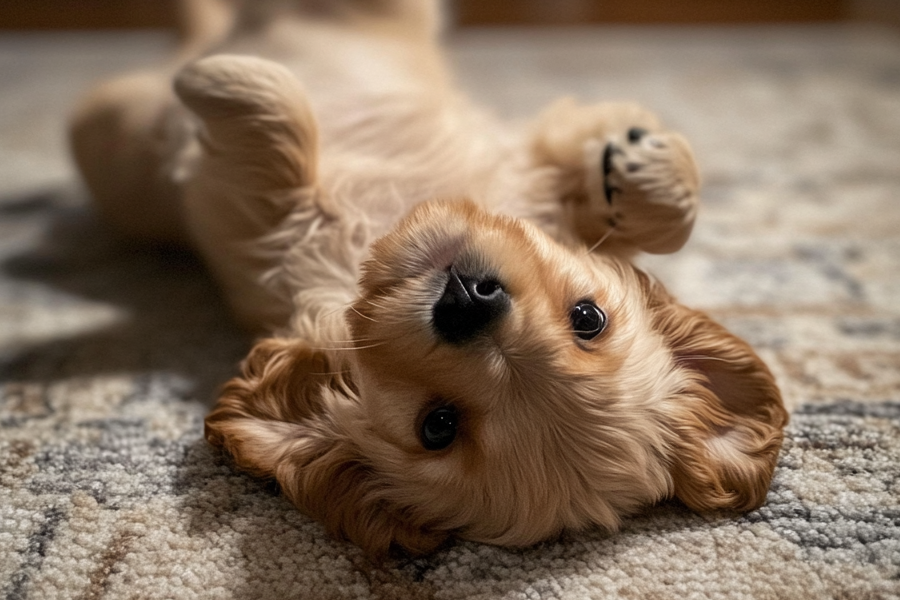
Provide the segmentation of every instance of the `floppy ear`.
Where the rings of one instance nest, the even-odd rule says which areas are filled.
[[[683,386],[668,402],[668,414],[675,438],[671,468],[675,495],[691,508],[698,511],[721,509],[747,511],[759,507],[765,500],[783,438],[783,429],[788,419],[779,390],[770,371],[748,344],[702,313],[680,305],[657,283],[645,279],[655,327],[663,336],[673,355],[675,363],[685,374]]]
[[[402,519],[380,494],[383,484],[344,428],[341,415],[352,414],[358,402],[354,386],[340,373],[333,372],[326,354],[312,350],[301,341],[280,339],[267,339],[257,344],[243,363],[241,375],[226,384],[216,406],[205,420],[205,437],[212,445],[223,448],[240,468],[256,476],[276,479],[285,495],[303,512],[322,522],[331,534],[352,541],[373,557],[384,557],[394,544],[414,554],[432,551],[447,537],[446,533],[431,531]]]

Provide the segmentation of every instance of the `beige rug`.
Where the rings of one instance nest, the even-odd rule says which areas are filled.
[[[589,99],[636,99],[656,109],[693,140],[706,181],[705,204],[695,236],[683,253],[645,261],[684,301],[709,310],[754,344],[773,367],[790,402],[797,406],[766,506],[745,516],[695,515],[676,503],[650,508],[613,535],[593,530],[520,551],[458,542],[427,558],[372,565],[354,547],[331,539],[266,484],[234,472],[201,440],[202,420],[215,386],[233,371],[249,342],[233,327],[202,268],[185,255],[138,252],[115,242],[93,218],[66,159],[62,134],[63,112],[90,80],[161,57],[170,41],[161,35],[0,35],[0,599],[98,598],[507,599],[701,598],[874,600],[900,597],[900,35],[887,30],[816,28],[767,29],[669,29],[467,32],[450,40],[462,81],[472,93],[511,117],[523,117],[562,93]]]

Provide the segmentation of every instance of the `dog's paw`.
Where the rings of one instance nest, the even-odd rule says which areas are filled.
[[[318,138],[316,122],[302,85],[292,72],[278,63],[250,56],[214,55],[187,65],[175,76],[174,89],[179,99],[202,123],[199,138],[211,156],[215,156],[232,179],[240,180],[242,187],[273,189],[296,188],[310,184],[315,178]]]
[[[699,176],[692,153],[687,143],[680,135],[669,132],[652,132],[640,127],[631,127],[622,134],[611,136],[604,140],[593,140],[586,150],[589,174],[587,178],[588,193],[594,214],[600,213],[605,217],[604,232],[610,239],[610,246],[634,249],[652,253],[671,253],[682,247],[689,237],[696,212]]]
[[[566,238],[571,237],[601,252],[628,256],[639,251],[654,253],[674,252],[684,244],[689,236],[696,211],[699,177],[692,153],[686,141],[680,135],[667,131],[653,113],[636,104],[615,102],[582,105],[570,99],[563,99],[547,108],[536,123],[531,144],[532,159],[537,166],[550,168],[556,177],[553,201],[558,200],[562,209],[559,236]],[[557,205],[551,201],[551,210]]]
[[[250,56],[228,55],[213,55],[188,64],[174,78],[174,90],[183,103],[202,119],[233,119],[253,115],[277,117],[290,114],[291,103],[298,100],[305,105],[305,93],[296,77],[285,67],[275,62]]]

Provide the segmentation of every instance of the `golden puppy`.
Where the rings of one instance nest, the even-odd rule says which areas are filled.
[[[209,57],[104,84],[88,96],[72,121],[74,155],[103,214],[129,236],[191,244],[207,260],[239,319],[251,327],[276,332],[257,344],[206,420],[206,438],[230,454],[239,468],[278,481],[288,499],[336,533],[378,556],[395,546],[414,552],[429,552],[449,536],[513,546],[529,545],[570,528],[616,527],[622,517],[644,505],[675,496],[694,509],[753,509],[764,501],[788,417],[771,374],[750,347],[702,314],[677,304],[659,284],[626,261],[635,251],[674,252],[687,240],[696,211],[698,176],[688,145],[645,110],[631,105],[556,103],[525,130],[515,130],[476,109],[454,91],[436,45],[436,6],[421,0],[261,1],[196,0],[188,6],[189,50],[227,38]]]

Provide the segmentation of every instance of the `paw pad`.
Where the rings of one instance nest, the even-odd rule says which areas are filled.
[[[672,252],[686,241],[695,212],[699,179],[690,149],[679,135],[667,132],[655,132],[639,127],[631,127],[618,136],[608,139],[594,160],[598,160],[595,198],[605,205],[605,209],[594,208],[610,230],[603,237],[610,236],[608,242],[637,247],[649,252]]]
[[[677,150],[670,144],[666,134],[652,134],[643,128],[633,127],[626,132],[625,138],[627,142],[609,141],[604,148],[601,161],[604,193],[607,202],[611,205],[619,195],[646,194],[651,189],[657,189],[676,182],[665,180],[675,178],[678,163]]]

